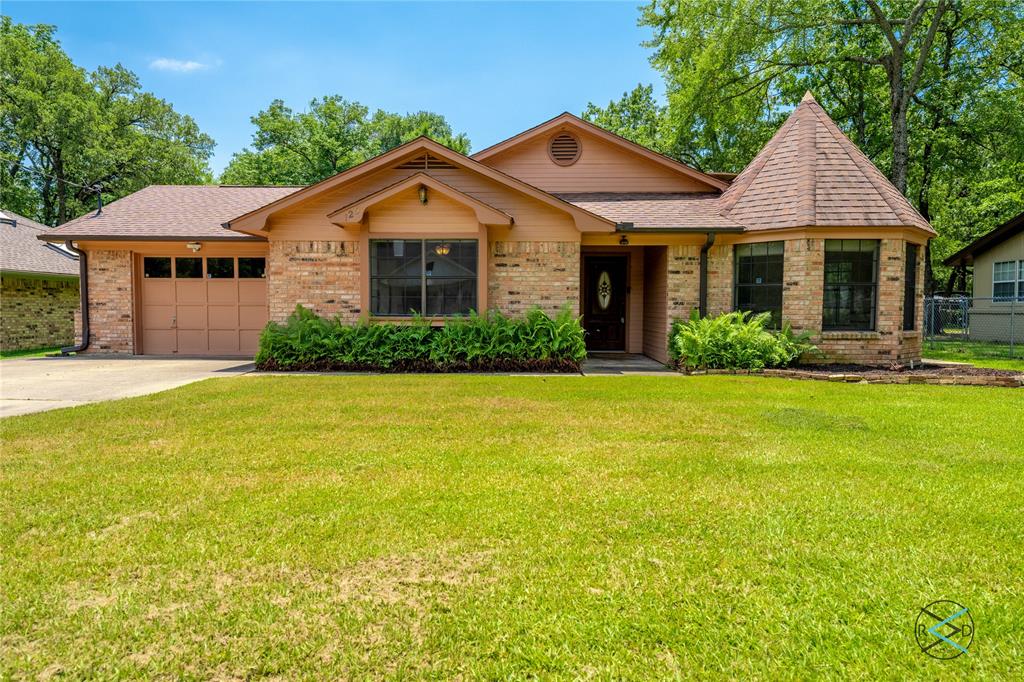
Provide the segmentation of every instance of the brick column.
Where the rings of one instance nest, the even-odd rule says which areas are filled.
[[[792,239],[784,242],[783,297],[782,317],[797,331],[809,330],[817,333],[821,330],[823,301],[824,271],[824,242],[820,239]]]
[[[135,352],[134,337],[134,289],[132,279],[132,252],[125,250],[89,250],[87,254],[88,280],[88,300],[90,331],[90,345],[86,353],[108,353],[129,354]],[[76,342],[82,338],[81,317],[77,311],[75,317],[75,332]]]

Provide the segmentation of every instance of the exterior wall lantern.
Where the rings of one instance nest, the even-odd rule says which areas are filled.
[[[189,249],[194,253],[198,252],[201,248],[201,243],[193,241],[187,243],[186,246]]]
[[[426,185],[420,185],[418,192],[418,196],[421,204],[426,205],[428,202],[428,189]]]

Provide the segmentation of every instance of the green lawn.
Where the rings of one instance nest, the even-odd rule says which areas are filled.
[[[958,340],[933,340],[925,341],[921,355],[926,359],[946,360],[971,363],[976,366],[999,369],[1024,370],[1024,337],[1022,343],[1015,345],[1012,351],[1009,345],[989,342]]]
[[[1024,499],[1023,390],[960,387],[852,385],[740,377],[647,377],[368,376],[364,377],[246,377],[210,380],[153,396],[1,420],[3,484],[0,488],[0,679],[61,673],[70,678],[437,678],[783,678],[848,677],[866,679],[1008,678],[1018,674],[1024,655]],[[933,660],[917,649],[913,629],[919,608],[936,599],[953,599],[969,607],[978,631],[969,654],[952,661]]]
[[[18,350],[0,350],[0,359],[41,357],[50,354],[59,352],[60,347],[47,347],[49,348]]]

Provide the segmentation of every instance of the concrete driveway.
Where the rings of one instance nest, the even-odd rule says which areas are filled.
[[[143,395],[173,388],[211,377],[238,375],[254,370],[253,362],[243,359],[128,358],[83,356],[82,357],[9,359],[0,361],[0,417],[10,416],[107,400]]]

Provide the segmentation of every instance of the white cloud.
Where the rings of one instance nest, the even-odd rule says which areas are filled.
[[[152,60],[149,65],[152,69],[171,72],[184,73],[189,73],[209,69],[211,64],[190,60],[182,60],[162,57]]]

